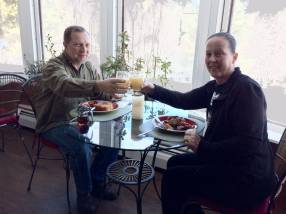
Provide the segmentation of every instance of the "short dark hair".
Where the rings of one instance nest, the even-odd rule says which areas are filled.
[[[70,26],[66,28],[64,32],[64,36],[63,38],[65,43],[69,43],[71,40],[71,36],[72,32],[87,32],[84,27],[73,25],[75,26]]]
[[[208,40],[214,37],[222,37],[226,40],[228,41],[231,52],[234,53],[236,52],[236,40],[230,33],[224,32],[218,32],[220,33],[211,34],[213,35],[209,36],[207,40]]]

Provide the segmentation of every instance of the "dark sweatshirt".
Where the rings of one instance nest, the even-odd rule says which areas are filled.
[[[273,165],[273,156],[267,133],[266,103],[264,95],[259,84],[249,77],[242,74],[239,68],[237,67],[227,82],[221,85],[216,84],[214,79],[203,86],[186,93],[182,93],[165,89],[157,85],[150,97],[178,108],[185,109],[195,109],[206,108],[208,125],[204,136],[201,140],[197,153],[199,158],[203,160],[206,164],[218,164],[226,169],[226,173],[232,176],[237,182],[252,185],[256,184],[260,187],[265,188],[263,194],[268,195],[272,190],[276,182]]]

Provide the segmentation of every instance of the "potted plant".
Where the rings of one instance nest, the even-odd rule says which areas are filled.
[[[26,66],[25,65],[25,70],[24,70],[26,75],[30,78],[33,76],[38,75],[36,74],[42,73],[42,70],[46,63],[46,61],[44,60],[37,60],[33,62],[29,62],[29,61],[25,59],[25,55],[24,57]],[[49,33],[47,36],[47,42],[45,45],[46,50],[47,50],[50,55],[50,56],[54,57],[57,55],[57,51],[54,48],[54,42],[52,41],[52,37]]]
[[[129,37],[127,31],[125,31],[119,34],[119,44],[116,50],[116,56],[110,56],[106,58],[106,62],[100,66],[102,72],[103,78],[116,77],[116,72],[121,70],[131,72],[131,76],[140,76],[145,74],[145,76],[159,82],[159,84],[165,87],[169,84],[169,80],[168,76],[170,72],[171,62],[166,59],[164,60],[157,56],[153,56],[153,65],[151,69],[148,65],[146,65],[144,59],[140,57],[135,59],[133,57],[133,53],[128,49]],[[130,62],[135,62],[134,64],[130,64]],[[144,72],[145,66],[147,67]]]
[[[116,49],[116,56],[111,56],[107,57],[106,62],[102,64],[101,63],[100,69],[101,67],[102,74],[104,78],[113,77],[117,76],[116,75],[116,72],[120,70],[125,70],[129,71],[130,70],[130,66],[128,65],[128,61],[130,54],[130,52],[128,48],[129,37],[126,31],[125,31],[120,34],[119,35],[119,39],[120,39],[118,47]]]

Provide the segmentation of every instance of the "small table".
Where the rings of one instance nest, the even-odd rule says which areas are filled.
[[[141,153],[140,160],[130,159],[125,159],[117,161],[108,166],[107,173],[108,178],[122,185],[132,192],[136,199],[137,209],[138,214],[142,214],[142,198],[147,187],[152,179],[158,197],[160,197],[154,178],[154,165],[156,160],[156,156],[158,151],[180,148],[185,146],[182,133],[176,134],[159,130],[153,127],[152,118],[159,115],[172,115],[188,117],[188,112],[183,110],[176,109],[167,105],[154,101],[146,101],[145,103],[144,120],[136,120],[132,119],[131,109],[131,105],[127,105],[124,109],[109,113],[100,113],[92,117],[94,121],[85,136],[88,137],[93,144],[100,147],[105,147],[117,149],[123,151],[138,151]],[[204,126],[204,122],[198,118],[195,119],[198,125],[198,133],[202,132]],[[154,152],[151,164],[145,162],[147,155],[150,151]],[[137,191],[132,190],[128,185],[137,185]],[[147,132],[145,131],[150,131],[148,134],[138,137],[139,134]],[[141,189],[141,184],[145,183],[145,187]]]

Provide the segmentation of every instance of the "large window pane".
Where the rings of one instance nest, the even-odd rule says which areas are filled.
[[[154,65],[154,56],[159,56],[161,59],[171,61],[171,68],[172,73],[169,76],[177,90],[185,91],[191,88],[192,75],[197,27],[199,7],[199,0],[125,0],[124,17],[124,28],[128,33],[130,37],[130,47],[132,52],[135,57],[142,57],[145,61],[145,72],[148,68],[152,73]]]
[[[48,40],[48,35],[52,36],[51,37],[51,42],[55,44],[53,49],[57,51],[57,55],[61,53],[63,49],[63,32],[65,28],[71,25],[78,25],[82,26],[90,32],[91,38],[91,59],[98,67],[99,61],[99,48],[100,36],[99,32],[100,20],[100,0],[60,0],[62,1],[54,0],[42,0],[41,3],[42,17],[43,39],[44,46],[47,45],[51,48],[51,44]],[[49,59],[51,56],[51,52],[44,48],[45,59]]]
[[[257,80],[261,85],[265,93],[268,105],[268,119],[285,124],[286,124],[286,116],[285,112],[286,106],[286,77],[285,62],[286,44],[285,40],[286,36],[286,1],[247,0],[236,0],[235,2],[233,14],[233,20],[231,30],[238,41],[239,65],[242,69],[242,71]]]
[[[23,65],[22,54],[21,44],[20,33],[18,18],[18,1],[16,0],[0,0],[0,64],[21,65]]]

